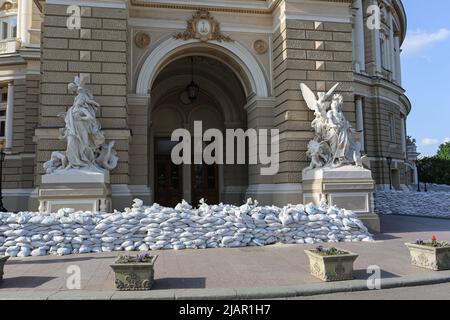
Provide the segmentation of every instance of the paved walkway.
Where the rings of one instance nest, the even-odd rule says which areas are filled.
[[[254,247],[235,249],[219,249],[153,252],[160,256],[156,264],[154,289],[211,289],[295,286],[306,284],[316,284],[320,282],[309,274],[309,262],[303,250],[315,246],[299,245],[277,245],[260,248]],[[67,291],[68,267],[75,265],[81,269],[81,291],[109,292],[114,291],[114,275],[109,266],[114,260],[118,253],[99,254],[75,255],[61,257],[53,256],[10,259],[5,267],[5,278],[0,287],[0,295],[20,291],[37,294],[53,291]],[[445,220],[397,216],[381,216],[384,234],[377,236],[374,243],[342,243],[337,246],[361,254],[355,263],[356,279],[367,279],[366,268],[371,265],[378,265],[382,270],[382,277],[388,281],[405,276],[422,276],[435,275],[436,273],[410,266],[409,252],[403,243],[420,239],[429,239],[433,235],[443,240],[450,240],[450,220]]]
[[[371,301],[378,300],[450,300],[450,290],[448,282],[443,284],[431,285],[425,287],[417,287],[397,288],[379,291],[380,290],[360,292],[352,292],[338,293],[323,295],[318,295],[307,297],[290,298],[293,300],[373,300]]]

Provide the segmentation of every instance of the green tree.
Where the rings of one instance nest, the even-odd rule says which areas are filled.
[[[437,155],[437,158],[444,160],[450,160],[450,141],[440,145]]]
[[[436,156],[434,157],[424,158],[419,160],[420,180],[421,182],[441,184],[445,184],[450,185],[450,160],[441,159]]]

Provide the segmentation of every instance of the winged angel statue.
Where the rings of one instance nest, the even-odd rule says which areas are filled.
[[[44,164],[44,168],[47,174],[51,174],[58,170],[77,169],[83,168],[112,170],[117,166],[118,158],[114,149],[114,141],[106,145],[104,135],[96,119],[97,110],[100,106],[95,100],[90,91],[83,86],[79,77],[75,77],[74,81],[68,85],[69,91],[76,95],[72,106],[66,112],[59,115],[65,120],[65,128],[60,129],[60,139],[67,141],[67,147],[66,151],[53,152],[49,161]]]
[[[327,92],[319,92],[317,98],[310,88],[301,82],[300,86],[303,96],[309,109],[315,112],[315,118],[312,123],[312,126],[315,130],[315,136],[313,140],[309,142],[307,155],[311,158],[311,163],[309,169],[328,167],[336,167],[344,165],[353,164],[360,166],[367,163],[367,159],[361,156],[361,143],[354,138],[355,131],[345,117],[342,110],[343,102],[343,95],[334,93],[339,85],[339,82],[335,85]]]

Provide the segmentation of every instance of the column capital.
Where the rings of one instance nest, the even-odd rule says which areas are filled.
[[[273,98],[268,98],[252,97],[252,98],[248,100],[247,104],[244,106],[244,110],[246,110],[248,114],[256,108],[273,108],[274,102],[275,104],[275,99]]]

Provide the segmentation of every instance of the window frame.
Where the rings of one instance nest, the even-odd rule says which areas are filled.
[[[4,16],[0,18],[0,41],[5,41],[12,40],[17,38],[17,18],[14,14],[13,16]]]

